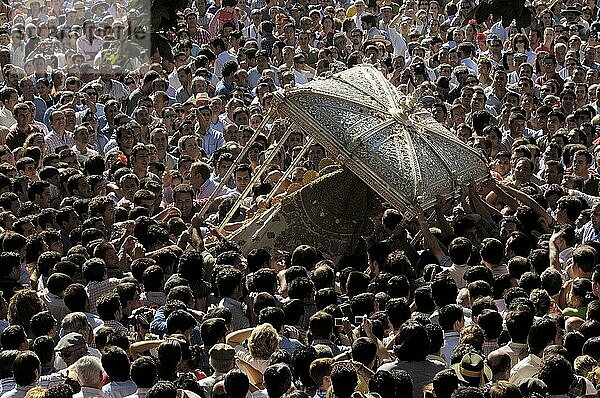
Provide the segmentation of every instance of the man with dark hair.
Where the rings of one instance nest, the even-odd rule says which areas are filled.
[[[266,307],[260,311],[258,319],[258,324],[268,323],[271,324],[280,335],[280,341],[279,345],[280,349],[286,351],[291,354],[302,344],[297,339],[289,337],[290,332],[285,330],[285,313],[281,308],[275,307]]]
[[[215,95],[222,95],[228,99],[231,97],[232,92],[234,88],[235,74],[238,69],[238,65],[236,61],[232,60],[227,60],[222,66],[222,79],[218,83],[215,90]]]
[[[537,377],[547,385],[548,389],[548,393],[552,396],[567,396],[575,377],[572,367],[568,360],[561,355],[556,354],[552,355],[544,356]]]
[[[25,351],[18,354],[15,359],[12,366],[13,370],[13,377],[16,385],[13,389],[7,392],[2,395],[3,398],[23,398],[31,388],[33,388],[41,375],[41,365],[40,361],[35,353],[31,351]]]
[[[168,381],[161,380],[156,383],[153,387],[151,387],[147,393],[146,398],[177,398],[177,387],[172,382]]]
[[[242,284],[242,273],[238,270],[232,267],[222,268],[217,277],[217,284],[219,291],[219,293],[222,298],[218,305],[221,307],[228,308],[231,312],[233,316],[232,323],[234,332],[236,330],[247,328],[251,325],[248,317],[246,314],[246,306],[241,300],[244,295],[244,292]]]
[[[130,374],[131,372],[131,379],[137,388],[134,394],[127,396],[127,398],[145,398],[151,387],[156,383],[158,370],[155,360],[150,357],[142,356],[134,361],[131,365]]]
[[[137,387],[130,377],[130,365],[129,358],[126,352],[121,348],[113,346],[109,346],[103,350],[101,362],[103,367],[110,379],[109,383],[105,384],[102,388],[105,397],[115,398],[119,398],[131,395],[137,392]]]
[[[55,272],[48,278],[47,285],[47,292],[43,294],[38,294],[44,302],[51,313],[56,319],[58,323],[61,323],[63,318],[69,311],[63,300],[65,290],[72,282],[71,278],[66,274]]]
[[[395,339],[394,352],[396,356],[396,361],[384,364],[377,369],[392,371],[398,369],[407,371],[413,377],[414,388],[412,398],[421,398],[423,387],[430,382],[437,373],[446,367],[443,363],[426,359],[429,353],[431,341],[425,327],[416,321],[412,320],[407,320],[401,327]]]
[[[458,237],[451,242],[448,248],[448,252],[449,258],[452,263],[449,269],[450,274],[459,288],[467,287],[463,277],[468,268],[467,263],[471,254],[473,246],[471,241],[462,237]]]
[[[310,317],[309,324],[309,330],[313,338],[311,344],[313,346],[320,344],[330,347],[334,356],[338,355],[343,352],[347,352],[351,350],[351,347],[345,346],[338,346],[331,340],[334,324],[334,318],[326,312],[322,311],[319,311]]]
[[[506,317],[506,326],[511,339],[508,344],[499,348],[492,352],[505,353],[511,357],[511,368],[527,356],[527,338],[534,319],[533,313],[527,309],[521,308],[515,310],[509,311]]]
[[[543,318],[534,322],[529,332],[527,341],[529,349],[529,355],[520,361],[511,369],[509,381],[518,386],[522,380],[535,376],[540,370],[542,362],[543,351],[548,346],[560,342],[560,336],[557,332],[557,328],[555,324],[551,319]]]
[[[87,293],[84,286],[78,283],[73,283],[66,288],[63,299],[66,306],[72,312],[80,312],[85,313],[87,319],[92,330],[103,325],[105,323],[95,314],[91,313],[90,308],[91,304]]]
[[[225,375],[224,380],[224,388],[228,398],[243,398],[247,396],[249,385],[249,380],[246,374],[237,369],[232,369]]]
[[[104,261],[98,258],[92,258],[84,263],[82,268],[82,272],[87,284],[85,288],[86,292],[88,293],[90,306],[90,312],[97,314],[98,312],[96,308],[99,298],[107,293],[112,292],[114,288],[116,288],[120,282],[120,280],[115,278],[108,278],[106,268]]]
[[[288,365],[279,363],[277,364],[271,365],[264,370],[264,384],[269,398],[279,398],[286,394],[290,388],[292,383],[292,374]]]
[[[109,293],[99,298],[97,305],[99,317],[104,322],[104,326],[113,328],[118,331],[128,332],[128,329],[123,326],[120,321],[122,320],[123,316],[122,309],[119,297],[116,293]]]
[[[20,275],[20,265],[21,263],[19,254],[14,252],[4,252],[0,254],[0,290],[2,293],[5,300],[9,301],[20,286],[18,282]]]
[[[351,366],[347,364],[338,364],[333,367],[331,373],[332,393],[335,398],[350,398],[355,390],[358,383],[358,376],[356,370]]]
[[[10,325],[4,329],[0,335],[0,344],[3,350],[27,350],[29,347],[29,345],[24,328],[20,325]]]
[[[439,324],[444,332],[444,344],[441,350],[441,355],[447,363],[450,363],[450,358],[453,350],[459,343],[461,329],[465,326],[465,321],[462,307],[455,304],[449,304],[439,309]]]

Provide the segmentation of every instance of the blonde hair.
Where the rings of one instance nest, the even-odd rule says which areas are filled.
[[[273,353],[279,349],[279,335],[272,325],[265,323],[254,328],[248,340],[248,346],[250,353],[254,359],[268,359],[271,355]]]

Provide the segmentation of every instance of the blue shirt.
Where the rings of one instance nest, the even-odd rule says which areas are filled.
[[[581,242],[584,243],[588,241],[600,241],[600,231],[596,230],[593,225],[592,221],[590,220],[582,227],[576,231],[576,235]]]

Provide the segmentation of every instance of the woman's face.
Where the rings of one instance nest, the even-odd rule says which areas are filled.
[[[466,29],[465,27],[467,37],[471,37],[474,36],[476,32],[472,25],[467,25]]]

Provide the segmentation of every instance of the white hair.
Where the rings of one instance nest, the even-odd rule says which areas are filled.
[[[101,383],[103,378],[103,370],[101,362],[98,358],[89,355],[81,358],[74,364],[74,366],[79,382],[82,387],[84,386],[95,387]]]

